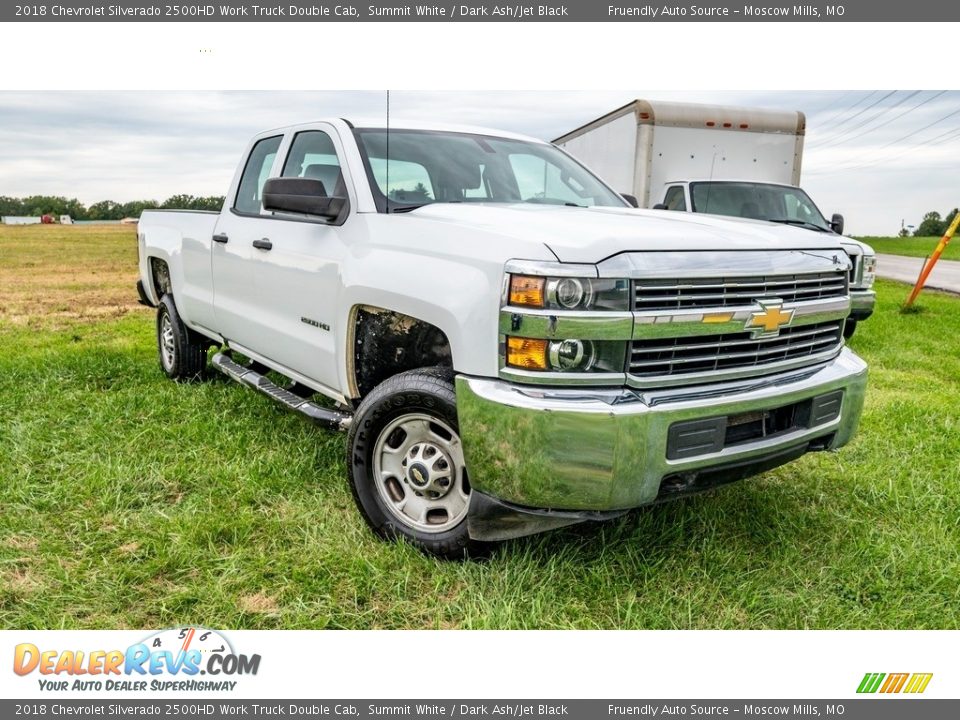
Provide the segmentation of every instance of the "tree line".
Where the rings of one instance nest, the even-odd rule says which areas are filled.
[[[914,231],[913,235],[917,237],[940,237],[944,235],[947,229],[960,209],[955,208],[942,218],[938,211],[931,211],[925,214],[920,224]],[[901,235],[906,235],[906,232],[901,232]]]
[[[50,215],[55,216],[68,215],[75,220],[119,220],[129,217],[138,217],[144,209],[220,210],[224,200],[224,196],[212,196],[200,197],[187,194],[177,194],[161,202],[153,200],[138,200],[122,203],[105,200],[86,206],[75,198],[68,198],[60,196],[33,196],[22,198],[0,196],[0,216],[34,216]]]

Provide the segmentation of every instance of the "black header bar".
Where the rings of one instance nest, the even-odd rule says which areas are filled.
[[[676,3],[635,3],[618,0],[573,0],[532,3],[492,2],[488,0],[413,2],[402,0],[380,0],[373,2],[310,0],[221,0],[217,2],[162,3],[139,0],[61,0],[54,2],[3,4],[0,8],[0,22],[120,22],[124,21],[193,22],[526,22],[831,22],[935,22],[960,20],[960,3],[937,0],[850,0],[837,4],[796,4],[761,1],[714,0]]]

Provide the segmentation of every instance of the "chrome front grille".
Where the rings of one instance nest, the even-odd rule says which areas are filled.
[[[754,338],[750,332],[636,340],[632,341],[628,373],[636,378],[671,377],[744,368],[752,368],[761,373],[765,365],[774,365],[787,361],[797,361],[837,352],[842,345],[843,320],[826,322],[783,328],[777,336]]]
[[[845,296],[848,290],[847,272],[825,272],[813,274],[718,278],[646,279],[634,281],[634,309],[639,312],[683,309],[716,308],[751,305],[758,299],[780,298],[785,304]]]

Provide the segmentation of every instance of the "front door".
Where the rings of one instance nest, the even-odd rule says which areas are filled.
[[[336,389],[338,385],[335,343],[338,319],[337,313],[341,263],[345,253],[342,227],[335,221],[276,214],[264,220],[263,243],[253,249],[253,280],[259,305],[258,341],[266,348],[261,353],[275,362],[327,388]],[[294,135],[280,169],[281,177],[308,177],[320,180],[328,196],[347,197],[348,193],[340,159],[343,155],[338,136],[333,129],[321,124],[314,129],[303,130]]]

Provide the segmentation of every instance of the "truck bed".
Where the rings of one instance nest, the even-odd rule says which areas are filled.
[[[172,275],[185,272],[187,277],[171,277],[176,287],[184,288],[177,303],[186,319],[202,322],[210,319],[212,312],[212,281],[209,262],[210,248],[219,213],[211,211],[177,210],[146,210],[141,215],[138,230],[140,277],[148,300],[155,305],[160,299],[148,256],[167,263]],[[170,263],[169,259],[179,255],[191,261],[187,262]]]

